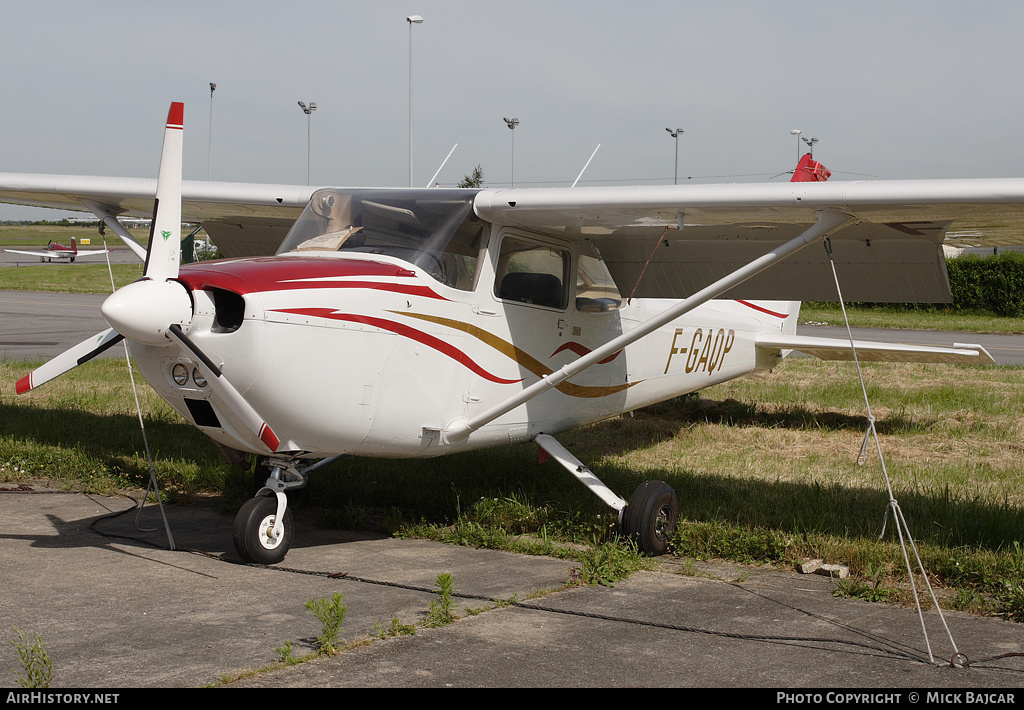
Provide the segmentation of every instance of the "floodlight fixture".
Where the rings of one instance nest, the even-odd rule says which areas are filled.
[[[503,119],[509,129],[513,131],[512,136],[512,156],[511,165],[512,169],[511,186],[514,187],[514,129],[520,124],[519,119],[514,117],[510,118],[506,117]]]
[[[673,128],[666,128],[665,130],[670,133],[671,137],[675,140],[675,161],[674,180],[674,184],[678,184],[678,136],[684,132],[682,128],[671,129]]]
[[[315,102],[310,102],[308,106],[302,101],[298,101],[298,104],[302,110],[307,116],[307,185],[310,184],[311,146],[311,113],[317,109]]]

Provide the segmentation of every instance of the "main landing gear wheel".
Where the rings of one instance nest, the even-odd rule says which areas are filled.
[[[623,512],[622,521],[623,531],[628,538],[634,541],[642,552],[652,556],[658,556],[666,553],[669,548],[669,541],[678,523],[678,502],[674,490],[666,483],[659,481],[646,481],[637,488]]]
[[[275,564],[283,560],[290,547],[293,535],[293,521],[290,509],[286,508],[283,523],[283,532],[277,538],[273,534],[277,511],[277,497],[272,495],[252,498],[242,506],[235,518],[233,532],[234,544],[237,552],[246,562],[266,565]]]

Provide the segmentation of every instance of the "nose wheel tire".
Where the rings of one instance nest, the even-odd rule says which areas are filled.
[[[624,534],[636,543],[639,549],[646,554],[653,556],[665,554],[668,550],[671,537],[675,530],[678,520],[678,501],[674,490],[666,483],[659,481],[646,481],[636,489],[622,515],[622,525]]]
[[[249,500],[242,506],[234,520],[233,536],[235,549],[245,562],[266,565],[275,564],[283,560],[290,547],[293,535],[293,522],[290,509],[285,509],[282,532],[278,537],[273,534],[277,511],[277,500],[275,496],[260,496]]]

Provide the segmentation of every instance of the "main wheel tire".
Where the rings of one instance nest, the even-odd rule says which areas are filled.
[[[652,556],[658,556],[666,553],[669,548],[670,539],[675,530],[678,520],[678,501],[674,490],[666,483],[659,481],[646,481],[636,489],[623,513],[623,530],[627,537],[635,542],[641,551]]]
[[[277,563],[283,560],[290,547],[293,535],[293,521],[290,509],[286,508],[283,521],[284,529],[280,538],[274,538],[270,534],[274,526],[277,510],[277,496],[260,496],[249,500],[242,506],[234,520],[233,535],[234,547],[245,562],[268,565]]]

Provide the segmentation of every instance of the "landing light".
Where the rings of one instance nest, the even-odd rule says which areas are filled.
[[[188,381],[188,371],[186,367],[180,363],[174,365],[171,372],[173,381],[179,386],[185,386]]]
[[[206,387],[207,383],[206,379],[197,368],[193,368],[192,373],[192,377],[193,381],[198,387],[202,388]]]

